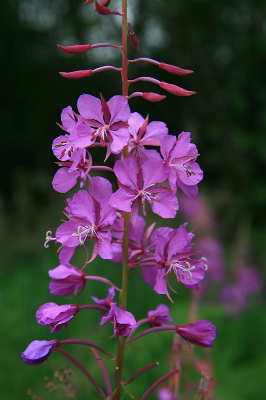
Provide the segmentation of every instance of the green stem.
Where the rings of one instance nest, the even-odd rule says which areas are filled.
[[[128,280],[129,276],[128,259],[128,251],[129,229],[129,223],[130,213],[124,212],[124,231],[122,247],[123,251],[122,278],[122,289],[120,295],[120,306],[126,307],[127,300]],[[128,97],[128,67],[127,44],[127,0],[122,0],[122,14],[123,12],[122,21],[122,93],[124,97]],[[122,377],[123,364],[125,341],[124,337],[119,336],[118,341],[117,362],[116,366],[118,367],[118,385],[117,390],[114,397],[115,400],[119,400],[120,396]],[[124,158],[128,157],[128,146],[125,146],[123,150],[123,156]]]

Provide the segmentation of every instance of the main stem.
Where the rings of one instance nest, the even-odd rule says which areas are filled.
[[[127,300],[128,280],[129,276],[128,259],[128,251],[129,229],[129,223],[130,213],[124,212],[124,231],[122,247],[123,251],[122,276],[122,289],[120,295],[120,306],[126,307]],[[122,14],[123,12],[122,21],[122,93],[124,97],[128,97],[128,67],[127,44],[127,0],[122,0]],[[114,397],[115,400],[119,400],[120,396],[122,376],[123,364],[125,341],[124,337],[119,336],[118,341],[117,363],[116,365],[118,369],[118,387]],[[123,150],[123,157],[126,158],[128,157],[128,146],[125,146]]]

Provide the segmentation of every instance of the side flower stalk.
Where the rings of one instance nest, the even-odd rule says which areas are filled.
[[[120,71],[122,76],[122,95],[116,95],[106,101],[102,93],[97,97],[84,93],[77,100],[77,112],[69,105],[62,110],[59,128],[65,132],[53,141],[52,148],[59,167],[52,181],[53,188],[60,193],[66,193],[79,182],[81,188],[73,196],[66,199],[65,218],[56,230],[54,237],[49,230],[46,235],[45,248],[51,240],[59,244],[59,261],[54,269],[49,270],[50,283],[49,290],[52,295],[78,297],[86,288],[86,282],[95,280],[109,285],[107,298],[100,299],[92,294],[93,304],[84,305],[47,303],[40,306],[36,313],[36,319],[39,324],[50,328],[52,334],[69,325],[77,312],[95,310],[100,313],[100,326],[109,322],[118,345],[115,357],[93,342],[79,339],[33,341],[21,355],[24,362],[30,365],[37,365],[46,361],[54,349],[73,362],[87,377],[99,396],[109,400],[121,400],[121,390],[139,376],[158,364],[154,362],[143,367],[130,378],[123,378],[123,366],[124,354],[130,343],[144,336],[162,331],[169,331],[189,344],[210,348],[216,336],[216,328],[210,321],[200,320],[184,325],[177,325],[171,316],[169,306],[162,304],[148,312],[147,316],[137,321],[132,313],[127,310],[127,301],[129,272],[135,273],[135,268],[141,268],[143,284],[148,283],[158,295],[165,295],[173,303],[168,290],[175,292],[170,283],[170,275],[174,276],[177,284],[182,283],[186,288],[198,291],[207,270],[207,259],[193,249],[194,233],[188,231],[186,222],[175,229],[168,227],[155,228],[155,222],[145,229],[145,218],[149,208],[156,214],[165,219],[175,217],[179,207],[177,192],[180,188],[190,200],[198,194],[198,184],[204,175],[196,160],[199,155],[196,145],[191,142],[190,132],[182,132],[177,136],[169,135],[166,123],[159,121],[151,121],[130,109],[128,101],[131,97],[141,97],[152,102],[161,100],[166,97],[158,93],[136,92],[128,93],[129,84],[139,81],[148,81],[177,96],[189,96],[196,93],[150,77],[128,78],[130,63],[141,61],[157,65],[164,71],[174,75],[188,75],[192,71],[147,58],[129,60],[127,55],[128,31],[131,45],[135,51],[139,51],[139,42],[131,24],[127,19],[127,1],[122,0],[122,12],[109,8],[111,0],[86,0],[86,6],[94,2],[96,12],[105,18],[111,15],[122,20],[122,42],[119,47],[109,43],[102,43],[67,46],[57,45],[65,53],[78,55],[98,47],[114,47],[122,53],[122,67],[103,66],[93,70],[74,71],[60,74],[64,77],[72,79],[81,79],[106,70]],[[82,344],[90,347],[103,375],[106,394],[82,364],[60,348],[62,344]],[[122,265],[121,283],[115,284],[103,276],[89,275],[85,269],[97,257]],[[94,165],[90,150],[95,147],[99,150],[103,149],[103,163],[113,154],[118,158],[112,168],[101,165]],[[112,387],[105,365],[97,351],[115,359],[115,383]],[[145,400],[162,382],[179,374],[179,367],[174,366],[170,372],[159,379],[142,395],[141,400]],[[81,269],[71,263],[72,258],[77,251],[85,251],[85,262]],[[116,179],[117,185],[113,185],[109,179],[99,176],[91,176],[91,171],[105,171]],[[117,290],[119,294],[119,300],[115,300]],[[91,251],[88,247],[88,242],[92,243]]]

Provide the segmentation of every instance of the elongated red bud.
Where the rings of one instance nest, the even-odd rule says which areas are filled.
[[[190,96],[196,93],[195,91],[189,91],[175,85],[164,82],[161,82],[159,85],[160,87],[169,92],[175,95],[180,96]]]
[[[158,102],[163,100],[167,97],[164,95],[160,95],[156,93],[150,92],[144,92],[142,97],[147,100],[151,102]]]
[[[139,49],[139,41],[134,31],[132,34],[130,31],[130,41],[131,45],[133,48],[134,49],[138,51]]]
[[[80,71],[66,72],[59,72],[60,75],[66,78],[71,79],[82,79],[93,75],[93,71],[91,70],[78,70]]]
[[[58,44],[57,43],[58,48],[64,52],[68,54],[80,54],[88,51],[91,50],[91,46],[90,44],[84,45],[80,45],[66,46],[62,46]]]
[[[95,1],[93,0],[87,0],[84,4],[84,5],[93,3]]]
[[[168,64],[161,62],[159,66],[162,69],[172,74],[178,75],[180,76],[190,74],[194,72],[192,70],[188,70],[180,68],[179,67]]]

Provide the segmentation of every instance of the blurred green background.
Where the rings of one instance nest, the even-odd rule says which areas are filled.
[[[99,97],[100,91],[107,100],[113,95],[121,93],[119,74],[106,72],[81,81],[69,81],[62,78],[57,72],[79,69],[90,69],[106,64],[120,66],[119,52],[114,49],[95,49],[86,55],[68,56],[59,51],[55,44],[94,43],[108,41],[119,45],[120,17],[103,17],[93,12],[93,5],[84,6],[79,0],[1,0],[1,132],[1,158],[2,166],[0,199],[1,275],[1,341],[2,345],[1,370],[1,400],[28,399],[27,390],[29,386],[40,399],[64,398],[62,392],[49,394],[44,387],[43,376],[52,377],[53,372],[70,364],[55,353],[50,359],[50,363],[34,368],[22,363],[19,355],[33,339],[52,339],[47,328],[37,325],[34,317],[37,307],[46,302],[53,301],[63,304],[64,299],[55,299],[49,294],[47,270],[57,267],[57,257],[52,244],[48,250],[43,247],[45,232],[49,230],[55,231],[60,222],[65,196],[52,191],[51,181],[57,168],[51,149],[52,140],[61,133],[54,121],[60,122],[61,110],[70,104],[75,111],[77,98],[84,92]],[[198,92],[194,97],[180,98],[169,95],[162,103],[149,103],[139,98],[131,99],[130,110],[150,115],[150,120],[162,120],[168,125],[170,134],[177,135],[183,130],[191,132],[200,154],[199,163],[205,175],[198,191],[205,193],[218,222],[215,234],[225,248],[227,269],[230,276],[237,243],[244,240],[245,263],[255,265],[265,274],[266,248],[265,244],[266,202],[265,168],[266,160],[266,4],[264,0],[144,0],[129,0],[129,18],[140,41],[140,52],[129,49],[129,57],[149,57],[185,68],[194,70],[194,74],[183,77],[172,76],[154,66],[138,63],[130,66],[130,77],[149,76]],[[215,378],[217,382],[216,399],[262,400],[266,389],[265,377],[266,363],[266,320],[264,299],[260,295],[239,317],[229,318],[217,303],[205,301],[200,310],[200,317],[210,319],[219,329],[213,351]],[[168,371],[167,360],[171,345],[168,332],[158,334],[154,340],[143,338],[138,353],[130,352],[126,355],[126,376],[130,376],[137,368],[154,361],[159,361],[162,366],[140,378],[133,392],[137,399],[155,379]],[[132,274],[128,307],[138,319],[162,302],[168,302],[145,285],[138,271]],[[99,327],[99,316],[97,312],[88,313],[88,321],[80,313],[66,330],[56,334],[58,338],[85,337],[91,340],[110,336],[110,326]],[[179,287],[171,310],[176,323],[185,323],[189,292]],[[120,267],[97,259],[91,268],[92,273],[107,274],[119,286]],[[76,301],[79,305],[90,301],[90,295],[105,298],[108,286],[89,283],[84,293]],[[96,398],[82,375],[78,372],[72,379],[77,388],[77,399]],[[90,372],[98,369],[88,348],[70,349],[79,359],[91,362]],[[156,91],[152,83],[133,83],[130,91]],[[184,221],[179,217],[176,222],[158,221],[158,226],[171,224],[175,226]],[[111,6],[114,10],[119,2],[112,0]],[[76,257],[76,261],[83,262],[82,254]],[[113,361],[107,361],[111,372]]]

